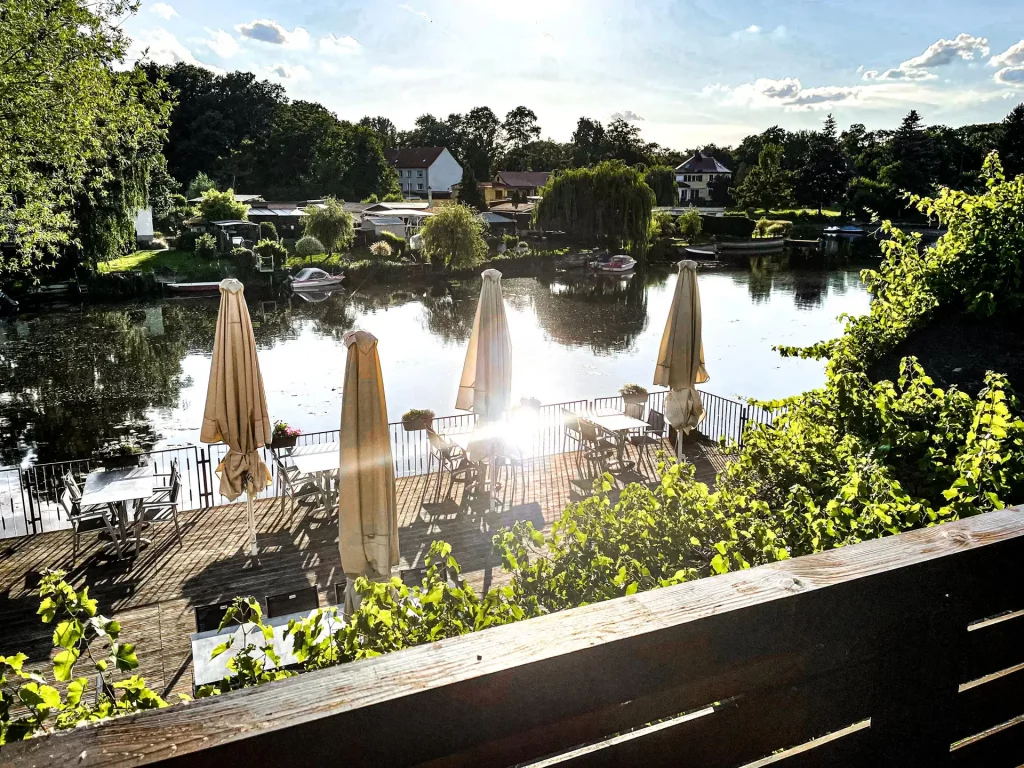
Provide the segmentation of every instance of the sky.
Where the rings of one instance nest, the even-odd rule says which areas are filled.
[[[261,0],[144,0],[138,13],[121,26],[134,39],[129,61],[144,57],[163,64],[185,61],[218,71],[247,70],[284,86],[290,98],[319,101],[345,120],[383,114],[404,130],[424,112],[440,116],[488,105],[500,116],[521,103],[536,111],[544,137],[567,142],[580,115],[607,122],[620,115],[639,126],[643,139],[679,149],[708,143],[731,144],[775,124],[792,130],[817,127],[829,111],[842,127],[863,122],[869,129],[894,127],[909,108],[917,108],[927,124],[959,125],[1000,120],[1024,98],[1024,1],[802,0],[757,3],[751,0],[435,0],[292,0],[284,3]]]

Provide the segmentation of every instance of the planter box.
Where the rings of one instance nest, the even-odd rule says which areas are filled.
[[[296,446],[297,434],[292,436],[277,436],[273,437],[270,447],[274,449],[290,448]]]
[[[405,431],[410,432],[424,430],[432,428],[433,419],[432,417],[428,418],[425,417],[409,421],[403,421],[402,423]]]
[[[120,456],[111,456],[105,457],[99,460],[100,465],[107,469],[122,469],[138,467],[142,458],[141,454],[131,454]]]
[[[648,394],[629,394],[622,395],[624,403],[624,412],[630,417],[643,420],[643,412],[648,400]]]

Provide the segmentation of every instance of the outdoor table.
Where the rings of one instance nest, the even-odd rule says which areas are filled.
[[[294,466],[300,473],[314,476],[323,493],[326,504],[330,494],[330,481],[332,477],[336,479],[340,464],[340,443],[336,442],[305,445],[295,447],[288,456]]]
[[[226,627],[222,629],[190,634],[194,674],[194,683],[196,687],[217,682],[232,674],[227,665],[229,660],[249,642],[260,649],[267,643],[262,634],[252,622]],[[301,611],[299,612],[262,620],[265,625],[273,629],[272,646],[280,658],[282,668],[299,664],[293,653],[293,639],[286,636],[289,621],[306,619],[316,611]],[[322,633],[330,633],[344,624],[343,619],[339,615],[325,618]],[[232,647],[215,658],[211,658],[213,650],[233,636],[235,637]],[[266,669],[273,669],[276,665],[267,658]]]
[[[644,421],[632,417],[620,412],[604,410],[592,414],[586,417],[590,421],[605,431],[614,434],[616,438],[617,461],[620,467],[627,466],[623,459],[627,433],[636,430],[647,429],[649,425]]]
[[[80,503],[84,507],[107,505],[117,517],[122,550],[134,546],[134,542],[127,537],[127,502],[134,501],[137,507],[154,492],[155,480],[154,468],[151,464],[125,469],[93,471],[87,476]],[[149,539],[141,538],[139,544],[150,544]]]
[[[486,493],[488,480],[495,470],[488,466],[487,460],[492,452],[486,442],[490,441],[494,444],[493,452],[499,454],[505,453],[511,448],[522,453],[515,431],[502,421],[493,424],[479,425],[469,431],[442,432],[441,436],[446,440],[456,445],[462,449],[468,460],[483,467],[484,473],[481,483]],[[475,453],[483,452],[484,456],[475,462],[470,456],[471,449]]]

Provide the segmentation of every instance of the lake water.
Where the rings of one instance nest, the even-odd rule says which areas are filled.
[[[5,464],[84,457],[105,443],[132,432],[146,444],[159,447],[198,441],[219,300],[195,298],[113,305],[91,305],[27,314],[0,324],[0,456]],[[354,287],[314,302],[283,294],[273,301],[249,300],[270,414],[308,432],[338,427],[345,356],[342,334],[357,327],[377,335],[390,419],[395,421],[409,408],[431,408],[439,415],[451,415],[478,297],[480,280],[428,287]],[[654,270],[620,279],[568,272],[502,281],[513,346],[513,398],[534,397],[545,403],[613,395],[623,383],[636,382],[649,387],[675,281],[674,271]],[[712,380],[702,388],[723,396],[775,398],[794,394],[823,383],[822,362],[781,358],[771,347],[778,344],[808,344],[835,336],[842,330],[838,315],[867,312],[869,299],[857,269],[793,270],[759,259],[748,268],[702,268],[699,273],[706,366]]]

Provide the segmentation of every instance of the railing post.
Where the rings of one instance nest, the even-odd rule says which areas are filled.
[[[743,438],[745,433],[745,429],[748,419],[748,406],[744,405],[741,407],[740,420],[740,428],[737,443],[741,448],[743,444]]]

